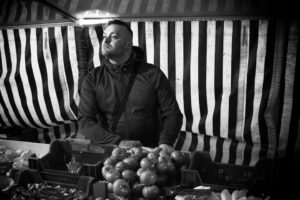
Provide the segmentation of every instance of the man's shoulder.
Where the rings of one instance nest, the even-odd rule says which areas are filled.
[[[140,69],[142,72],[155,73],[160,73],[160,71],[161,71],[159,67],[153,64],[145,62],[144,62],[140,64]]]
[[[91,81],[95,79],[97,79],[97,77],[101,76],[103,69],[104,69],[103,66],[100,66],[96,67],[92,69],[85,75],[84,79],[87,81],[89,81],[87,80]]]
[[[105,66],[103,65],[99,65],[101,66],[98,66],[89,71],[90,76],[92,76],[96,75],[100,73],[104,70]]]

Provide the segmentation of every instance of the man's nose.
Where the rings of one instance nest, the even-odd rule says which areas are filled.
[[[110,43],[110,37],[106,37],[103,39],[105,43]]]

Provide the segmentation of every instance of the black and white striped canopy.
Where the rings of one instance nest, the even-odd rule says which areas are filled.
[[[191,151],[198,150],[208,151],[215,161],[243,165],[254,165],[260,157],[273,158],[277,153],[281,156],[293,153],[299,132],[299,110],[297,90],[300,74],[299,61],[300,57],[299,44],[299,21],[291,19],[252,18],[245,15],[241,18],[236,17],[210,18],[202,18],[196,14],[199,18],[181,18],[177,14],[174,18],[160,14],[158,18],[146,14],[151,11],[163,10],[167,7],[176,13],[183,9],[205,9],[211,10],[228,8],[261,2],[259,1],[217,1],[199,0],[183,1],[179,0],[165,1],[125,0],[121,2],[108,0],[60,1],[59,13],[52,7],[47,7],[32,0],[22,1],[1,1],[0,21],[2,25],[31,22],[36,25],[24,27],[15,26],[11,27],[4,26],[0,27],[0,127],[20,126],[38,129],[40,142],[48,142],[56,138],[65,138],[79,134],[77,123],[77,110],[79,102],[80,83],[88,71],[101,64],[100,45],[102,38],[102,25],[98,25],[81,27],[75,24],[48,24],[44,26],[37,25],[37,21],[49,22],[60,18],[61,22],[68,21],[78,13],[84,13],[94,7],[103,7],[111,11],[124,12],[124,20],[128,22],[133,31],[133,42],[145,51],[147,61],[160,67],[167,76],[175,92],[184,119],[180,135],[174,145],[176,149]],[[137,3],[143,8],[139,14],[143,19],[127,17],[133,15]],[[200,7],[190,6],[187,2],[192,2]],[[8,8],[14,12],[7,12]]]
[[[215,161],[248,165],[254,165],[260,157],[274,157],[277,151],[283,155],[295,141],[299,119],[299,110],[294,102],[298,100],[295,94],[299,73],[299,50],[299,23],[273,20],[228,20],[182,21],[168,21],[129,22],[134,33],[133,42],[144,49],[148,62],[153,63],[160,67],[167,76],[175,92],[181,110],[184,115],[184,120],[180,135],[175,145],[176,149],[192,151],[197,150],[208,151]],[[0,126],[10,126],[14,125],[37,128],[40,133],[40,140],[48,142],[56,138],[64,138],[77,133],[78,129],[76,124],[80,82],[88,70],[101,65],[100,44],[102,37],[102,26],[75,27],[71,26],[10,29],[0,31]]]
[[[14,26],[30,24],[41,24],[58,23],[75,22],[82,18],[87,19],[104,19],[116,17],[119,18],[127,18],[133,20],[148,18],[199,18],[243,18],[296,18],[298,14],[297,6],[293,0],[259,0],[255,1],[245,0],[0,0],[0,26]]]

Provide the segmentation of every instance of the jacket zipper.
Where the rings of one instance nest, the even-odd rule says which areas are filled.
[[[126,139],[129,139],[129,125],[128,121],[129,123],[128,118],[128,107],[129,95],[131,94],[128,94],[128,99],[125,106],[124,112],[124,116],[125,120],[124,118],[125,123],[126,135]],[[126,86],[127,89],[127,85],[129,81],[128,79]],[[125,74],[124,75],[125,77]]]
[[[127,101],[124,109],[124,127],[125,139],[129,139],[129,134],[128,117],[127,108],[128,103]],[[122,97],[121,95],[122,100],[121,98],[122,101],[125,93],[125,90],[127,87],[128,82],[126,82],[125,77],[126,76],[124,72],[122,70],[120,73],[121,80],[120,82],[122,83],[121,88],[122,88],[121,91]],[[120,69],[122,69],[122,66],[120,66]]]

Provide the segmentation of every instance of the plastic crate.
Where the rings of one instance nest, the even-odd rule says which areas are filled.
[[[226,189],[232,191],[236,189],[248,189],[248,193],[253,194],[260,194],[268,190],[266,187],[270,181],[272,161],[268,159],[260,159],[255,166],[242,166],[230,164],[216,163],[213,162],[208,152],[196,151],[192,153],[189,167],[181,169],[181,185],[189,187],[195,187],[201,185],[206,186],[210,186],[212,190],[216,191],[220,191]]]
[[[102,153],[89,152],[85,151],[81,151],[73,150],[71,145],[69,141],[65,140],[56,140],[51,143],[48,153],[44,157],[40,158],[32,158],[34,157],[29,158],[29,169],[37,169],[43,171],[54,170],[68,172],[67,164],[74,158],[76,162],[80,163],[81,167],[78,173],[80,175],[91,176],[98,180],[102,179],[101,169],[103,165],[103,161],[109,156],[112,150],[112,147],[101,148],[103,149]]]
[[[1,176],[0,174],[0,199],[10,199],[10,193],[9,191],[12,186],[13,186],[14,182],[12,178],[5,176]]]
[[[32,196],[34,193],[34,198],[53,199],[61,200],[63,199],[67,199],[67,196],[64,196],[63,194],[56,191],[56,188],[62,188],[70,190],[76,191],[81,194],[83,194],[82,199],[86,199],[91,193],[91,188],[94,178],[87,176],[81,176],[77,174],[72,174],[54,171],[42,171],[30,169],[26,169],[28,170],[19,171],[17,177],[15,191],[13,194],[20,193],[20,188],[26,188],[28,191],[28,185],[32,184],[32,185],[36,187],[40,184],[47,185],[47,187],[37,189],[38,192],[30,193]],[[28,197],[33,197],[28,194],[29,192],[23,190],[23,196]]]
[[[4,175],[12,168],[13,164],[13,162],[0,162],[0,175]]]

